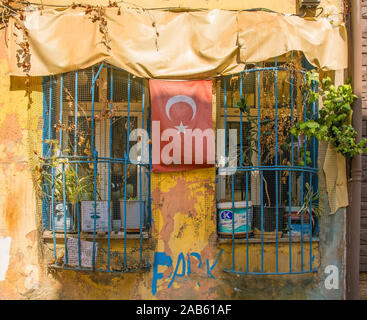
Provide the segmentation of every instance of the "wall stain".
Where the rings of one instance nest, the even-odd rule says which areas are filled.
[[[2,144],[6,144],[10,142],[22,143],[22,129],[19,122],[17,114],[13,113],[14,114],[6,114],[5,117],[0,126],[0,140]]]
[[[154,207],[156,203],[160,203],[160,210],[162,215],[163,223],[162,221],[163,227],[160,233],[160,237],[164,243],[164,252],[169,255],[171,255],[172,251],[169,245],[169,241],[174,230],[174,218],[177,213],[188,213],[188,208],[193,208],[196,201],[196,199],[192,197],[191,191],[189,187],[192,183],[188,182],[181,177],[177,179],[177,182],[167,193],[163,193],[159,187],[152,191],[153,205]],[[177,195],[180,195],[181,201],[177,201]],[[153,211],[155,208],[153,207]]]
[[[18,231],[18,226],[20,215],[20,209],[19,204],[16,200],[21,192],[17,193],[13,192],[9,192],[7,195],[5,205],[5,219],[7,227],[8,233],[12,234]]]

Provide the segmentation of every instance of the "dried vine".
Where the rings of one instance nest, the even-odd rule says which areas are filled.
[[[20,41],[15,41],[19,47],[16,51],[17,66],[22,69],[22,70],[25,75],[25,95],[28,99],[27,109],[30,109],[33,102],[31,95],[32,91],[30,83],[31,77],[30,78],[31,61],[31,57],[29,39],[29,34],[23,22],[25,19],[24,12],[20,10],[19,15],[19,22],[15,22],[14,26],[16,29],[21,31],[20,40],[18,33],[14,33],[14,36]]]
[[[26,92],[25,96],[28,97],[28,108],[30,108],[32,101],[31,94],[32,92],[30,83],[31,57],[29,38],[29,33],[24,23],[25,19],[26,19],[25,12],[29,10],[30,2],[26,1],[4,0],[0,0],[0,7],[2,10],[0,17],[0,29],[7,28],[10,20],[13,17],[16,21],[14,24],[16,30],[13,35],[17,38],[16,44],[20,47],[16,51],[17,67],[22,70],[25,75],[25,82]],[[114,1],[114,2],[109,1],[108,6],[95,6],[79,3],[74,3],[67,7],[74,9],[79,8],[85,8],[85,14],[92,23],[98,23],[99,31],[102,35],[102,39],[100,43],[105,46],[108,51],[111,51],[110,43],[110,39],[108,31],[108,23],[105,14],[105,8],[117,8],[117,15],[121,15],[121,9],[118,4],[119,2]],[[41,4],[33,8],[38,9],[38,10],[43,9],[43,5]]]

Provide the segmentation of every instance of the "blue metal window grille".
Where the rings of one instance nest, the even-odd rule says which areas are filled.
[[[289,131],[295,122],[318,117],[318,105],[315,103],[308,105],[305,101],[304,89],[306,69],[294,68],[292,51],[289,61],[283,56],[270,61],[249,65],[242,73],[231,76],[224,76],[217,83],[217,94],[219,105],[217,116],[217,128],[225,128],[226,157],[231,157],[228,145],[229,141],[229,130],[237,129],[236,169],[229,174],[222,175],[225,170],[219,166],[217,170],[217,217],[219,242],[231,244],[231,266],[224,271],[241,274],[287,274],[308,273],[316,271],[314,249],[318,239],[318,220],[311,207],[318,205],[318,199],[309,201],[307,196],[318,193],[318,144],[316,138],[298,137],[292,136]],[[246,108],[239,108],[237,102],[244,98]],[[314,82],[311,89],[318,90]],[[303,65],[307,64],[303,57]]]
[[[150,179],[151,165],[150,146],[138,149],[138,155],[135,160],[129,157],[132,146],[140,141],[144,146],[144,140],[139,136],[136,142],[130,140],[133,129],[145,129],[150,136],[150,112],[148,92],[145,80],[134,76],[124,71],[102,63],[91,68],[43,78],[43,117],[44,121],[43,136],[43,160],[45,176],[43,190],[42,208],[44,237],[52,241],[53,249],[53,267],[81,270],[92,270],[108,272],[130,272],[137,269],[148,268],[150,264],[144,250],[145,243],[144,239],[150,237],[151,217],[151,190]]]

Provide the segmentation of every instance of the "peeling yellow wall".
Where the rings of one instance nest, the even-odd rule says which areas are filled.
[[[39,124],[37,115],[32,115],[34,121],[30,121],[24,90],[10,92],[10,79],[7,75],[7,63],[5,46],[1,46],[0,53],[0,168],[0,238],[11,237],[11,251],[9,265],[5,282],[0,282],[0,298],[19,298],[27,290],[25,281],[27,274],[39,273],[37,220],[35,214],[35,200],[30,170],[28,164],[29,154],[28,145],[29,133],[27,129],[30,122],[35,130]],[[42,102],[42,94],[40,86],[35,85],[33,95],[34,99]],[[1,31],[1,38],[4,39],[4,31]]]
[[[0,299],[167,299],[222,299],[269,298],[300,299],[310,297],[310,292],[322,296],[319,292],[320,274],[293,276],[263,276],[261,279],[249,276],[241,277],[224,272],[223,268],[232,269],[231,243],[218,243],[216,232],[215,173],[214,168],[184,172],[152,174],[153,222],[152,238],[144,241],[146,259],[153,263],[154,252],[164,252],[172,257],[173,265],[170,269],[160,266],[159,270],[164,273],[164,278],[158,281],[157,295],[152,296],[152,268],[146,272],[119,275],[115,274],[80,272],[65,270],[49,270],[46,265],[52,261],[52,242],[41,240],[40,233],[41,218],[39,204],[33,190],[31,164],[35,156],[34,151],[40,152],[42,143],[42,94],[41,79],[32,79],[32,107],[28,109],[22,79],[11,79],[7,74],[6,48],[2,41],[0,50],[0,239],[11,237],[9,264],[4,281],[0,281]],[[235,9],[243,9],[253,7],[265,7],[281,12],[294,13],[296,9],[294,1],[275,1],[271,0],[237,1],[233,0],[221,1],[165,1],[137,0],[133,2],[147,7],[175,6]],[[199,270],[196,260],[192,260],[192,275],[183,277],[177,277],[172,286],[168,288],[170,280],[168,276],[173,271],[180,253],[186,255],[192,251],[201,254],[202,265]],[[289,246],[284,244],[279,246],[279,271],[287,271],[288,263]],[[265,272],[274,268],[274,246],[265,245]],[[249,251],[249,258],[258,269],[261,244],[252,244]],[[236,264],[244,266],[246,258],[244,244],[236,246]],[[209,277],[206,268],[207,259],[212,266],[222,248],[224,252],[212,272],[215,278]],[[292,252],[294,268],[300,268],[299,254],[300,246],[294,243]],[[122,249],[122,241],[112,241],[112,250]],[[314,244],[313,251],[317,257],[314,265],[319,265],[318,246]],[[65,4],[66,0],[56,1],[49,0],[42,3]],[[129,240],[128,250],[136,246],[136,242]],[[306,253],[303,261],[306,267],[310,260]],[[4,40],[4,29],[0,33],[0,39]],[[99,5],[102,1],[88,1]],[[336,3],[339,7],[339,1],[330,1]],[[308,253],[307,243],[304,249]],[[57,246],[63,245],[61,240]]]

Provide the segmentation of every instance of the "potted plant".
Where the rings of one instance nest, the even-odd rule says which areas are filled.
[[[48,200],[49,208],[50,225],[53,226],[55,231],[69,231],[67,232],[75,231],[75,227],[76,205],[86,193],[90,192],[93,187],[92,176],[79,177],[73,165],[65,158],[57,157],[60,153],[58,146],[58,141],[54,140],[48,140],[45,142],[50,144],[53,151],[53,156],[49,158],[39,157],[39,163],[36,169],[39,175],[37,182],[37,188],[42,196]]]
[[[287,235],[290,229],[292,238],[300,239],[302,232],[305,239],[309,238],[311,233],[313,234],[317,233],[317,223],[318,219],[322,214],[323,210],[319,206],[318,202],[319,198],[319,192],[314,192],[312,187],[307,183],[305,183],[305,191],[302,206],[296,207],[292,207],[291,218],[291,222],[290,227],[288,226],[289,222],[289,214],[286,218],[287,230],[288,230]],[[310,220],[310,213],[311,215],[311,223]]]

